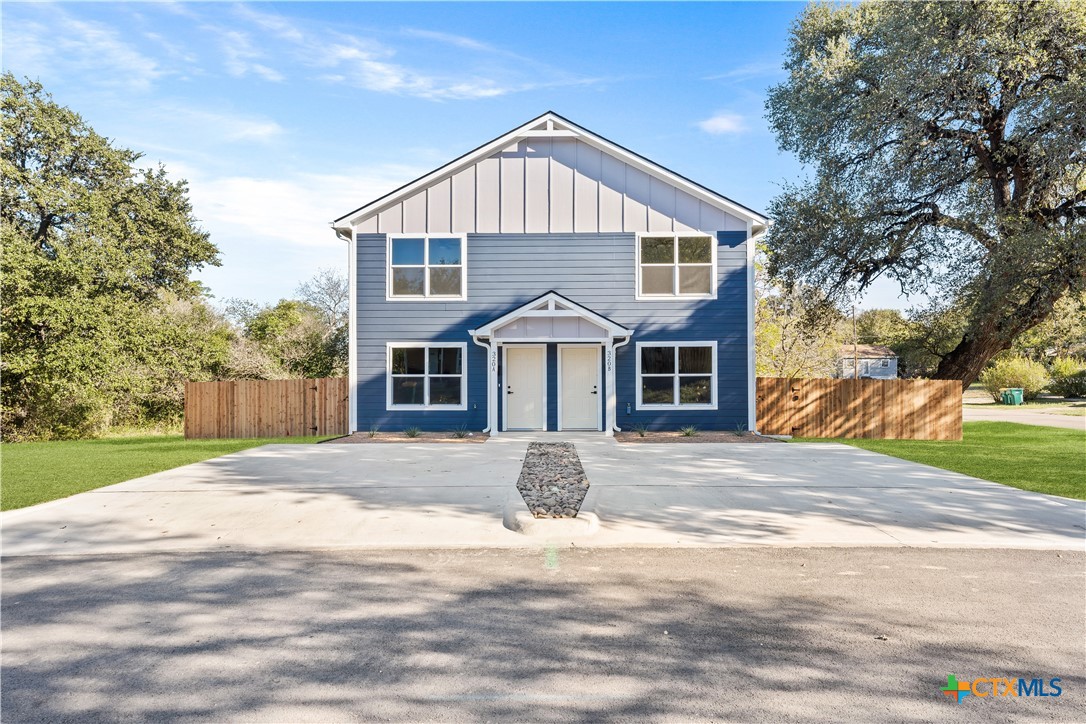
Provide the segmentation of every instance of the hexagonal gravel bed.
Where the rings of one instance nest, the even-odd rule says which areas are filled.
[[[589,488],[589,482],[574,445],[568,442],[552,443],[531,442],[528,446],[517,487],[529,509],[536,518],[571,518],[576,516]]]

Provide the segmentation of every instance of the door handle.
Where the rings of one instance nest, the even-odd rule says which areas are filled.
[[[513,391],[511,389],[507,388],[507,394],[513,394]]]

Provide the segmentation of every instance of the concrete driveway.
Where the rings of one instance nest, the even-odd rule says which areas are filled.
[[[1001,405],[991,405],[987,406],[963,406],[963,421],[967,422],[980,421],[990,421],[1013,422],[1023,424],[1065,428],[1086,431],[1086,417],[1069,415],[1026,409],[1009,408]]]
[[[168,471],[37,506],[0,515],[4,556],[215,550],[292,550],[340,548],[489,547],[537,546],[544,542],[503,528],[502,515],[506,505],[522,505],[514,486],[528,440],[539,436],[507,436],[479,444],[265,446]],[[1084,549],[1086,502],[1030,493],[843,445],[825,444],[744,445],[740,444],[620,444],[599,436],[563,436],[575,442],[592,485],[585,505],[601,517],[600,531],[576,541],[577,546],[727,546],[772,545],[916,546]]]

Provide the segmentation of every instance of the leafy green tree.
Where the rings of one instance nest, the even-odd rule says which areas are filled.
[[[873,344],[893,347],[909,337],[911,331],[909,322],[899,310],[893,309],[869,309],[858,314],[856,320],[857,342],[861,344]]]
[[[908,310],[909,334],[892,347],[899,356],[899,375],[905,377],[935,377],[941,361],[959,344],[968,320],[960,306],[937,302],[925,308]]]
[[[1039,361],[1055,357],[1064,357],[1074,355],[1086,357],[1086,293],[1077,295],[1066,294],[1055,306],[1052,314],[1043,322],[1020,336],[1015,342],[1013,349],[1016,353]]]
[[[787,281],[817,285],[838,303],[882,275],[897,280],[906,294],[934,286],[931,296],[962,309],[966,322],[954,346],[940,354],[935,377],[973,382],[989,360],[1050,315],[1059,299],[1086,286],[1086,4],[1065,0],[1032,1],[810,4],[793,27],[785,68],[789,79],[770,90],[766,109],[781,146],[812,168],[814,178],[785,188],[769,207],[776,222],[768,236],[772,273]]]
[[[783,287],[767,277],[764,271],[764,253],[760,252],[756,258],[755,355],[756,375],[793,378],[828,377],[836,375],[840,345],[843,340],[841,324],[843,317],[837,310],[827,306],[825,296],[817,288],[801,285]]]
[[[280,300],[277,304],[263,307],[246,300],[229,300],[228,315],[232,316],[241,327],[245,340],[256,345],[284,374],[278,376],[316,378],[342,375],[346,373],[347,335],[345,322],[328,328],[333,319],[322,310],[307,302],[296,300]]]
[[[9,73],[0,77],[2,132],[0,139],[0,232],[2,287],[0,322],[2,417],[6,438],[90,435],[146,406],[136,402],[148,368],[175,379],[170,364],[190,365],[193,346],[203,343],[189,334],[181,345],[175,336],[163,338],[173,327],[160,325],[175,300],[197,303],[199,288],[189,275],[204,265],[218,263],[217,250],[194,220],[185,181],[171,182],[163,168],[136,169],[141,154],[116,146],[88,126],[76,113],[55,103],[38,82],[21,83]],[[121,410],[114,405],[127,396]]]

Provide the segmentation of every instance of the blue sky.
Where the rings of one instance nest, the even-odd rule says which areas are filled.
[[[780,68],[790,23],[803,7],[798,3],[251,3],[85,3],[27,4],[3,3],[3,69],[40,80],[59,102],[79,112],[96,130],[189,180],[196,214],[222,252],[222,266],[199,274],[217,298],[244,297],[268,303],[289,295],[320,267],[346,265],[346,248],[327,227],[329,221],[549,109],[753,208],[763,211],[783,180],[803,173],[792,157],[780,154],[762,115],[766,88],[784,78]],[[908,306],[887,283],[870,293],[863,306]]]

